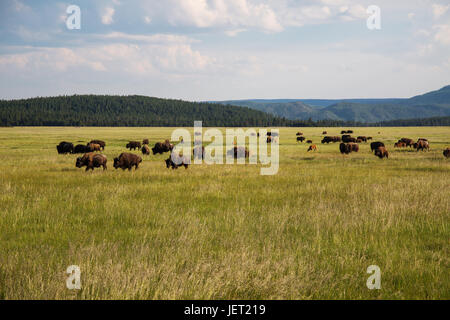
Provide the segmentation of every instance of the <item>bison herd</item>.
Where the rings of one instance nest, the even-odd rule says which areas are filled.
[[[58,154],[83,154],[83,156],[77,158],[75,164],[77,168],[86,167],[86,171],[102,167],[105,171],[107,168],[107,159],[105,155],[95,152],[100,152],[105,150],[106,144],[103,140],[92,140],[86,144],[79,144],[75,145],[71,142],[63,141],[56,146]],[[372,139],[372,137],[360,136],[356,137],[352,137],[353,130],[341,130],[342,136],[323,136],[321,144],[339,143],[339,149],[341,154],[349,154],[353,152],[359,152],[359,143],[366,143]],[[187,169],[190,163],[190,159],[182,155],[173,154],[174,145],[168,140],[162,142],[158,142],[151,148],[153,155],[169,152],[171,155],[165,161],[167,168],[177,169],[178,167],[183,166]],[[143,159],[138,155],[124,152],[114,159],[114,169],[118,168],[132,170],[133,166],[136,171]],[[416,141],[409,138],[401,138],[394,144],[394,148],[413,148],[419,151],[430,150],[430,145],[428,140],[424,138],[420,138]],[[384,143],[379,141],[375,141],[370,143],[371,152],[380,159],[389,158],[389,153]],[[138,141],[130,141],[124,146],[130,150],[141,149],[143,156],[150,155],[149,139],[143,139],[142,144]],[[235,146],[226,153],[234,158],[249,158],[249,152],[247,148],[239,147]],[[301,132],[296,132],[296,140],[302,142],[306,140],[310,145],[307,151],[316,151],[317,147],[312,140],[305,138]],[[194,159],[204,159],[205,148],[195,143],[193,153]],[[271,142],[279,134],[267,132],[267,143]],[[450,158],[450,148],[446,148],[443,152],[444,157]],[[324,130],[323,135],[328,134]],[[177,162],[172,160],[176,158]]]
[[[321,142],[322,144],[339,143],[339,149],[342,154],[349,154],[353,152],[359,152],[359,143],[366,143],[374,139],[369,136],[364,136],[352,137],[353,130],[341,130],[341,136],[328,136],[327,131],[323,131],[321,135],[327,135],[322,138]],[[394,144],[394,148],[399,148],[408,147],[416,149],[418,151],[422,151],[429,150],[430,148],[428,140],[424,138],[419,138],[415,143],[413,139],[406,138],[402,138]],[[381,159],[385,158],[389,158],[389,153],[383,142],[376,141],[370,144],[371,151],[378,157]],[[302,142],[306,140],[302,132],[296,132],[296,142]],[[446,158],[450,157],[450,152],[448,147],[443,153]],[[307,151],[316,150],[317,148],[315,145],[311,145]],[[312,144],[312,140],[307,140],[307,143]]]

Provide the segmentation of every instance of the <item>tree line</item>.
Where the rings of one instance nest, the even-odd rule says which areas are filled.
[[[375,126],[450,126],[450,117],[443,117],[424,119],[396,120],[373,124],[348,121],[322,120],[318,121],[306,120],[289,120],[283,117],[278,117],[264,112],[243,107],[202,102],[195,102],[140,96],[75,95],[71,96],[43,97],[15,100],[0,100],[0,126],[127,126],[144,127],[167,126],[193,126],[194,121],[201,120],[205,127],[326,127]]]

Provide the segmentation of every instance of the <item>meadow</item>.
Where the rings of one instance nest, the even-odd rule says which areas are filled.
[[[389,159],[380,160],[372,154],[368,143],[361,143],[359,153],[340,155],[338,144],[320,145],[323,129],[330,135],[339,135],[342,128],[280,128],[280,167],[277,175],[260,176],[260,165],[193,165],[186,169],[171,170],[164,167],[167,154],[145,156],[140,169],[131,172],[113,169],[113,158],[124,152],[127,141],[147,138],[153,143],[169,138],[173,128],[14,127],[0,129],[0,299],[450,299],[449,251],[450,229],[450,160],[443,157],[442,150],[450,145],[450,127],[384,128],[353,128],[354,136],[367,135],[385,143],[390,153]],[[76,155],[57,155],[56,146],[60,141],[85,142],[99,138],[107,143],[104,153],[108,158],[108,171],[99,169],[89,173],[75,167]],[[394,149],[392,144],[402,137],[430,139],[431,151],[417,152],[411,149]],[[81,290],[67,290],[66,285],[66,268],[77,264],[81,270]],[[368,290],[366,268],[375,264],[381,268],[381,290]],[[300,130],[318,146],[318,152],[306,152],[308,145],[296,142],[295,135]]]

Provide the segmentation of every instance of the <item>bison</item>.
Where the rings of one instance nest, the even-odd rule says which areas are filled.
[[[307,140],[306,143],[311,144],[314,142],[311,140]]]
[[[100,145],[101,149],[104,150],[106,145],[106,143],[104,141],[100,140],[91,140],[90,143],[96,144]]]
[[[405,146],[413,147],[414,143],[415,142],[411,139],[407,138],[402,138],[398,141],[401,142],[403,142],[407,145]]]
[[[126,146],[127,149],[134,150],[138,149],[138,151],[141,147],[141,143],[137,141],[130,141]]]
[[[79,144],[75,146],[72,153],[75,154],[82,154],[87,153],[91,151],[89,147],[86,145]]]
[[[88,143],[87,146],[91,152],[96,151],[101,151],[101,146],[98,144],[92,143]]]
[[[357,152],[359,151],[359,147],[358,144],[354,143],[341,143],[340,146],[340,152],[343,154],[348,154],[352,152]]]
[[[307,152],[312,151],[316,151],[317,150],[317,146],[315,144],[311,144],[313,145],[310,145],[307,151]]]
[[[243,158],[243,157],[247,158],[249,157],[249,153],[248,149],[243,147],[238,147],[236,146],[231,149],[227,151],[227,155],[232,157],[236,159],[239,158]]]
[[[423,151],[426,149],[427,150],[429,150],[429,145],[428,141],[422,140],[418,140],[418,142],[414,144],[415,149],[418,151],[420,150]]]
[[[450,156],[450,148],[446,148],[443,152],[444,157],[449,158]]]
[[[381,146],[375,150],[374,155],[380,158],[381,159],[385,158],[384,157],[388,158],[389,156],[389,154],[386,148],[382,146]]]
[[[142,154],[145,155],[150,155],[150,149],[147,144],[144,144],[141,150]]]
[[[380,147],[385,147],[384,143],[382,142],[373,142],[370,144],[371,150],[372,152],[379,148]]]
[[[166,152],[172,151],[174,146],[168,141],[170,140],[165,140],[165,142],[161,143],[162,142],[157,142],[152,149],[153,155],[156,155],[157,153],[162,154]]]
[[[149,143],[149,139],[143,139],[142,145],[143,144],[144,145],[148,145]]]
[[[76,163],[76,167],[79,168],[86,166],[86,170],[84,171],[88,171],[89,169],[94,170],[94,168],[103,167],[103,171],[107,169],[107,159],[105,155],[93,153],[94,152],[89,152],[91,153],[86,153],[81,157],[77,158]]]
[[[307,139],[301,136],[299,137],[297,137],[297,142],[300,142],[298,141],[302,142]]]
[[[343,137],[342,135],[342,142],[347,143],[356,143],[357,141],[357,139],[348,135],[344,135]]]
[[[127,169],[130,171],[134,165],[136,171],[137,170],[139,165],[142,161],[141,157],[135,154],[127,153],[121,153],[118,158],[114,158],[114,168],[116,169],[120,168],[124,170]]]
[[[357,140],[361,140],[363,142],[367,142],[367,137],[363,136],[359,136],[358,135]]]
[[[63,141],[64,142],[60,142],[56,147],[59,155],[60,154],[65,154],[72,153],[74,148],[73,144],[69,142]]]
[[[296,136],[301,136],[304,134],[302,132],[298,132],[297,131]]]
[[[327,131],[323,131],[322,134],[325,135],[327,134]]]
[[[194,147],[193,151],[194,157],[194,159],[204,159],[205,152],[205,148],[203,146],[197,145],[199,146]]]
[[[170,166],[172,169],[176,169],[179,167],[184,166],[186,170],[187,169],[190,163],[190,159],[184,156],[180,156],[180,155],[172,152],[168,159],[165,160],[166,166],[169,170]],[[176,159],[175,160],[175,161],[172,160]]]
[[[401,141],[398,141],[398,142],[394,144],[394,148],[401,148],[406,147],[406,143]]]

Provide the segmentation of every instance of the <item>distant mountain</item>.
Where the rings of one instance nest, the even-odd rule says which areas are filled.
[[[365,123],[385,121],[400,119],[411,119],[437,117],[450,116],[450,85],[438,90],[407,99],[350,99],[344,100],[316,99],[294,100],[285,99],[269,100],[244,100],[220,102],[235,105],[244,106],[269,113],[292,120],[327,120],[356,121]]]

